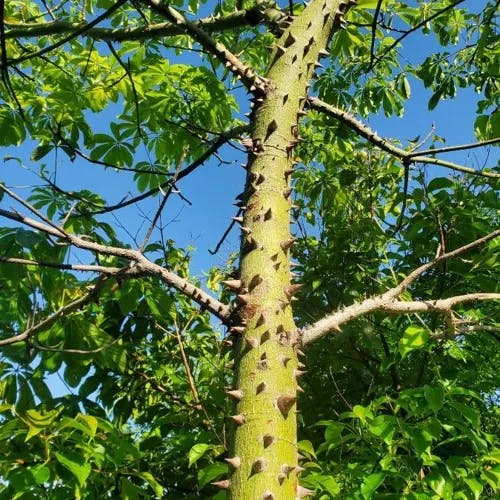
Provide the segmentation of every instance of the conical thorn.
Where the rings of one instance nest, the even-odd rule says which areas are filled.
[[[245,343],[247,347],[247,348],[252,349],[256,348],[258,344],[258,342],[255,338],[251,337],[247,337],[246,339],[245,337]]]
[[[243,391],[238,389],[229,389],[225,391],[229,396],[238,401],[242,399],[243,397]]]
[[[297,496],[300,500],[300,498],[304,498],[313,494],[314,492],[314,491],[303,487],[299,485],[297,488]]]
[[[242,326],[231,326],[229,329],[229,333],[230,335],[237,334],[243,334],[246,330],[246,328]]]
[[[223,459],[234,468],[232,469],[236,469],[240,467],[241,465],[241,458],[237,456],[234,456],[236,457],[228,458]]]
[[[277,407],[285,419],[288,415],[291,409],[294,405],[295,404],[297,399],[296,396],[282,395],[280,395],[277,399],[276,403]]]
[[[286,367],[288,363],[292,358],[287,356],[282,356],[281,359],[281,361],[284,367]]]
[[[229,489],[231,484],[229,480],[223,480],[219,481],[210,483],[212,485],[218,488],[223,489]]]
[[[287,238],[289,239],[280,242],[280,246],[284,252],[288,251],[288,250],[296,240],[296,238],[294,237]]]
[[[240,414],[236,415],[233,415],[229,417],[239,426],[243,425],[246,421],[246,419],[244,415]]]
[[[298,291],[305,285],[303,284],[290,284],[284,288],[284,292],[287,297],[289,300],[298,293]]]
[[[254,475],[264,471],[266,469],[267,465],[267,464],[264,458],[257,458],[252,464],[251,471],[251,475]]]
[[[268,385],[264,382],[262,382],[257,386],[256,390],[256,394],[260,394],[266,390],[267,386]]]
[[[225,287],[230,289],[233,290],[238,290],[240,289],[242,285],[242,281],[240,280],[235,279],[231,279],[229,280],[223,280],[221,283],[226,286]]]
[[[262,439],[264,448],[268,448],[274,441],[274,437],[270,434],[265,434]]]
[[[238,294],[237,297],[238,302],[241,304],[245,305],[249,303],[250,299],[250,298],[249,294]]]

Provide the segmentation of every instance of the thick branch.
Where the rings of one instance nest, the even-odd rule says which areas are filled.
[[[458,172],[493,178],[500,178],[500,174],[475,169],[444,160],[422,155],[420,152],[406,151],[394,145],[387,140],[377,135],[377,133],[345,111],[324,102],[317,98],[311,97],[308,102],[310,108],[324,113],[340,121],[356,132],[377,147],[401,160],[403,164],[421,163],[438,165]],[[450,147],[449,150],[466,149],[461,146]],[[479,147],[475,143],[469,147]],[[488,140],[484,145],[491,144]],[[429,151],[423,153],[434,154]]]
[[[82,35],[96,40],[109,41],[143,40],[182,35],[185,31],[182,27],[170,22],[152,24],[143,26],[124,28],[115,28],[89,27],[88,23],[81,23],[62,21],[56,21],[48,23],[5,24],[8,29],[5,32],[5,39],[15,39],[64,34],[70,34],[80,30]],[[246,9],[240,10],[224,16],[215,18],[211,16],[192,23],[207,32],[220,32],[248,25],[252,26],[276,16],[277,10],[268,8],[263,11],[259,5]]]
[[[192,299],[223,321],[228,321],[231,309],[185,279],[148,260],[144,255],[138,251],[126,248],[114,247],[101,244],[87,240],[83,237],[67,233],[60,229],[40,222],[25,216],[17,212],[0,209],[0,215],[6,218],[25,225],[49,235],[59,238],[71,245],[83,249],[99,254],[116,256],[135,263],[133,272],[138,274],[156,276],[166,283]]]
[[[500,293],[477,293],[452,297],[445,299],[422,301],[401,301],[384,296],[367,299],[359,303],[348,306],[341,310],[335,312],[318,321],[302,332],[302,344],[306,345],[319,339],[333,331],[340,331],[340,327],[344,324],[361,317],[376,312],[382,312],[394,315],[436,312],[445,314],[451,312],[455,306],[469,302],[477,301],[500,300]]]
[[[302,344],[306,345],[320,338],[333,331],[340,331],[341,325],[363,316],[377,311],[381,311],[391,314],[406,314],[422,312],[429,312],[450,313],[455,306],[468,302],[480,300],[500,300],[500,293],[477,293],[457,296],[438,300],[402,301],[397,299],[418,277],[444,260],[455,257],[480,246],[500,235],[500,229],[481,238],[450,252],[441,255],[411,272],[401,283],[379,296],[369,298],[359,303],[353,304],[326,316],[305,329],[302,333]]]

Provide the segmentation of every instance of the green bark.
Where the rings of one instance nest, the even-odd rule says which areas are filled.
[[[299,16],[293,19],[283,34],[273,52],[267,76],[268,86],[264,92],[257,89],[251,118],[252,126],[246,186],[242,202],[243,206],[240,281],[228,284],[237,289],[239,306],[234,320],[235,354],[235,382],[230,394],[236,399],[235,426],[230,463],[233,469],[228,484],[231,498],[240,500],[253,499],[293,499],[305,493],[298,485],[298,465],[296,412],[297,378],[301,373],[296,351],[301,342],[297,335],[293,315],[292,298],[301,286],[293,282],[290,270],[289,253],[293,238],[290,232],[290,178],[293,171],[295,146],[299,140],[297,125],[318,58],[324,53],[332,33],[341,20],[341,11],[347,10],[349,3],[336,0],[316,0],[309,4]]]

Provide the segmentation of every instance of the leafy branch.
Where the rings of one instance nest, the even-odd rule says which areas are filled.
[[[252,92],[257,92],[262,95],[267,93],[268,81],[255,73],[252,68],[244,63],[221,43],[210,37],[208,33],[195,23],[188,20],[179,12],[168,4],[164,4],[157,0],[145,0],[148,5],[155,11],[163,15],[183,29],[188,34],[206,50],[214,56],[223,64]]]
[[[61,227],[54,224],[43,223],[19,213],[20,212],[0,209],[0,216],[17,222],[48,235],[56,237],[70,245],[99,254],[118,257],[130,261],[132,265],[134,275],[155,276],[193,300],[223,321],[228,321],[231,309],[185,279],[146,258],[140,251],[131,249],[106,245],[91,241],[84,236],[78,236],[67,232]],[[1,189],[11,196],[11,191],[0,184]],[[39,213],[26,202],[23,203],[34,213]]]
[[[109,16],[129,0],[118,0],[112,6],[92,21],[91,22],[77,28],[67,36],[56,42],[42,49],[27,54],[14,59],[8,59],[8,64],[13,65],[44,55],[62,46],[66,43],[85,33],[87,31],[98,24]]]
[[[347,112],[314,97],[310,97],[307,102],[310,108],[326,114],[340,121],[366,139],[375,146],[401,160],[403,164],[407,165],[415,163],[430,164],[438,165],[458,172],[496,179],[500,178],[500,174],[483,170],[478,170],[448,161],[426,156],[424,154],[434,154],[444,152],[462,150],[484,146],[500,142],[500,138],[466,145],[455,146],[434,150],[427,150],[422,152],[406,151],[396,146],[386,139],[380,137],[377,133]]]
[[[90,23],[82,23],[63,21],[55,21],[44,23],[5,23],[5,39],[16,39],[65,34],[72,34],[79,29],[79,34],[96,40],[111,41],[147,40],[166,37],[177,36],[184,33],[183,29],[175,23],[170,22],[158,23],[135,27],[120,28],[109,28],[90,26]],[[264,9],[259,4],[246,9],[242,9],[220,17],[208,17],[192,22],[197,26],[207,32],[218,32],[230,30],[244,26],[253,26],[262,22],[273,21],[282,12],[269,7]]]
[[[96,210],[78,212],[80,216],[95,215],[111,212],[117,210],[144,200],[164,190],[174,186],[175,182],[187,176],[204,163],[222,147],[230,139],[240,135],[248,130],[248,125],[243,125],[234,128],[226,132],[220,133],[218,138],[196,159],[190,164],[176,174],[172,173],[164,174],[160,172],[155,172],[164,175],[175,176],[175,180],[169,179],[155,187],[133,198],[111,205],[100,208]]]
[[[87,294],[61,307],[46,318],[29,327],[22,332],[6,339],[0,339],[0,346],[10,345],[16,343],[26,341],[37,334],[48,329],[54,325],[59,319],[85,307],[90,303],[96,300],[107,278],[101,277],[96,284]],[[19,261],[23,259],[8,259],[2,258],[0,261],[5,262],[10,262]]]
[[[420,266],[412,272],[396,286],[382,294],[351,305],[327,315],[302,331],[302,344],[306,345],[319,339],[331,332],[340,330],[341,325],[366,315],[379,311],[391,314],[406,314],[424,312],[436,312],[442,314],[449,315],[455,306],[474,301],[500,300],[500,293],[473,293],[435,300],[404,301],[399,299],[401,295],[410,285],[427,271],[444,261],[472,250],[500,236],[500,230],[497,230],[481,238],[447,253],[443,253],[429,262]]]

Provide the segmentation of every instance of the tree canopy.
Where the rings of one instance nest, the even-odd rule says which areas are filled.
[[[233,498],[238,499],[349,498],[469,499],[494,498],[500,491],[499,406],[499,260],[498,145],[500,141],[498,1],[311,0],[308,4],[293,1],[103,0],[0,0],[0,144],[4,153],[0,186],[0,498]],[[418,136],[409,138],[399,128],[403,118],[436,112],[450,104],[454,111],[444,127],[417,123]],[[209,233],[212,247],[197,249],[192,234]],[[389,137],[377,132],[373,124],[391,131]]]

